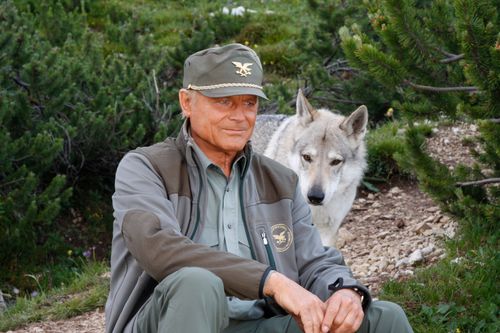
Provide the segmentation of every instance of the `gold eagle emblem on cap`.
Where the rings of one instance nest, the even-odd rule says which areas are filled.
[[[249,68],[249,67],[253,65],[253,63],[246,63],[242,64],[241,62],[232,61],[233,65],[237,68],[236,73],[243,77],[246,77],[252,74],[251,71],[253,69]]]

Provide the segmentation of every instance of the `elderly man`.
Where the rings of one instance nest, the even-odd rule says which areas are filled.
[[[227,332],[356,332],[412,332],[404,313],[396,304],[372,300],[368,290],[353,278],[338,250],[323,247],[318,233],[312,224],[310,211],[300,192],[296,175],[290,170],[271,160],[252,152],[249,142],[254,126],[260,97],[266,98],[262,88],[262,66],[255,52],[239,43],[199,51],[185,60],[183,87],[179,93],[179,101],[186,120],[178,137],[128,153],[118,166],[113,202],[115,219],[111,260],[111,289],[106,306],[106,332]]]

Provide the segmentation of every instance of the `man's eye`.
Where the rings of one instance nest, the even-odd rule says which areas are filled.
[[[228,98],[220,98],[222,99],[218,99],[217,102],[219,104],[225,105],[229,105],[230,101]]]

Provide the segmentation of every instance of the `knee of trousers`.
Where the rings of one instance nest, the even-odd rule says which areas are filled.
[[[379,321],[387,321],[387,320],[396,322],[401,321],[406,321],[406,315],[403,309],[397,304],[392,302],[384,301],[374,301],[370,306],[368,311],[371,311],[377,317],[376,320]]]
[[[194,299],[201,300],[206,299],[214,301],[226,302],[223,282],[218,276],[205,269],[197,267],[187,267],[181,269],[165,278],[155,289],[155,292],[159,292],[169,299],[180,297],[185,300],[189,299],[194,300]]]

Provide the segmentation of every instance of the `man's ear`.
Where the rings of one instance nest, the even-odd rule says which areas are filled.
[[[179,90],[179,102],[182,110],[182,114],[185,118],[189,118],[191,113],[191,101],[192,97],[189,91],[183,88]]]

